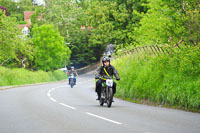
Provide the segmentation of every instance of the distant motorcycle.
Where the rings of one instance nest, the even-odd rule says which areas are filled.
[[[70,77],[70,85],[72,89],[75,84],[75,79],[74,74],[71,74]]]
[[[100,78],[106,81],[102,83],[101,96],[99,102],[100,106],[103,106],[104,103],[107,103],[107,107],[111,107],[113,99],[113,88],[112,90],[113,84],[113,80],[112,78],[108,76],[105,76]]]

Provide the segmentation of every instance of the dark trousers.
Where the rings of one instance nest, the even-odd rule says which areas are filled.
[[[102,84],[102,83],[106,81],[104,80],[99,79],[96,83],[96,90],[95,90],[99,96],[101,94]],[[113,85],[112,90],[113,88],[113,94],[117,93],[116,92],[116,84],[113,80]]]

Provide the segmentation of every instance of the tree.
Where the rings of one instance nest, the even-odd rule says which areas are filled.
[[[153,45],[157,43],[160,44],[167,43],[171,35],[170,33],[170,29],[171,31],[173,26],[173,21],[170,17],[170,16],[172,13],[169,7],[166,5],[160,0],[151,0],[149,4],[148,4],[150,8],[147,13],[143,15],[143,17],[140,22],[140,24],[141,26],[136,28],[135,31],[135,37],[137,42],[139,42],[139,45]]]
[[[168,43],[174,44],[172,45],[177,44],[182,41],[189,42],[189,41],[193,42],[194,45],[197,45],[200,41],[199,37],[200,33],[200,26],[199,22],[200,18],[199,12],[200,6],[200,2],[197,0],[181,0],[175,1],[171,0],[170,2],[165,0],[149,0],[148,8],[149,7],[150,8],[146,14],[144,14],[140,22],[141,27],[135,28],[134,32],[135,30],[134,38],[136,38],[136,42],[140,45],[145,45],[164,44]]]
[[[179,42],[184,41],[193,45],[198,45],[198,44],[200,41],[200,5],[200,1],[198,0],[175,0],[177,1],[169,0],[163,0],[164,3],[170,7],[170,8],[174,13],[175,14],[171,17],[175,18],[176,23],[180,23],[182,27],[184,27],[185,31],[184,29],[181,33],[180,30],[175,30],[180,32],[177,32],[179,33],[175,32],[176,34],[173,36],[171,40],[176,43]],[[178,35],[178,39],[177,37]]]
[[[23,21],[24,19],[24,11],[33,11],[35,8],[32,3],[32,0],[21,0],[17,2],[15,2],[12,0],[0,0],[0,5],[5,7],[6,9],[7,7],[8,14],[9,16],[16,17],[17,21]]]
[[[135,38],[133,37],[135,28],[140,26],[139,22],[140,22],[142,14],[146,13],[147,9],[146,4],[146,0],[95,0],[97,1],[92,1],[88,7],[86,13],[86,15],[88,15],[89,24],[91,24],[94,28],[89,39],[89,43],[94,49],[95,53],[95,57],[99,59],[108,44],[114,44],[118,47],[121,48],[134,44]]]
[[[24,63],[21,61],[26,60],[27,62],[25,63],[27,63],[32,60],[32,48],[30,44],[30,40],[24,36],[22,34],[16,22],[15,18],[7,17],[6,18],[5,13],[0,10],[0,65],[5,66],[12,67],[10,66],[17,67],[15,66],[20,66]]]
[[[34,47],[34,59],[35,67],[42,70],[48,71],[50,70],[54,70],[64,66],[69,62],[69,60],[71,52],[70,50],[65,44],[64,38],[59,34],[58,29],[56,29],[55,30],[54,25],[45,25],[44,23],[44,25],[37,27],[39,26],[35,25],[32,32],[33,32],[32,41],[33,39]]]
[[[95,59],[93,55],[94,54],[93,50],[89,47],[88,42],[88,41],[90,34],[90,30],[87,30],[87,27],[83,32],[81,29],[81,25],[89,26],[87,23],[87,16],[84,14],[85,10],[83,7],[88,3],[82,4],[84,3],[80,4],[80,2],[76,2],[68,0],[60,0],[58,1],[56,0],[46,1],[46,6],[45,8],[37,7],[36,11],[33,15],[31,19],[33,23],[40,25],[47,23],[52,23],[56,28],[57,26],[60,33],[64,38],[72,52],[70,60],[70,64],[72,64],[77,67],[79,67],[84,66],[96,61],[96,57]],[[39,21],[37,21],[37,17],[41,12],[42,14],[42,19]]]
[[[106,48],[107,45],[112,43],[113,44],[119,44],[117,45],[124,43],[125,38],[126,40],[126,35],[125,31],[124,24],[127,20],[129,15],[127,13],[125,6],[121,5],[119,9],[118,6],[116,2],[102,1],[93,1],[91,3],[87,9],[86,14],[88,17],[88,23],[94,27],[95,28],[91,31],[91,35],[89,39],[89,46],[93,48],[95,58],[99,60],[102,55],[102,54]]]

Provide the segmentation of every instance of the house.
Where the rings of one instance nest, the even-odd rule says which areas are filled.
[[[86,30],[86,29],[85,25],[81,25],[81,29],[82,31],[85,30]],[[92,26],[88,26],[87,28],[88,30],[92,30],[94,28]]]
[[[35,12],[33,11],[24,11],[24,21],[26,21],[30,27],[31,24],[31,15]]]
[[[24,21],[28,23],[26,24],[20,24],[19,26],[21,30],[22,28],[22,33],[25,33],[23,34],[28,35],[30,31],[29,30],[30,26],[31,28],[31,15],[35,12],[33,11],[24,11]],[[42,15],[40,15],[40,17],[39,15],[37,19],[40,20],[42,19]]]

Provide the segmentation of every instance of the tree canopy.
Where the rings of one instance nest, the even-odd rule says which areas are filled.
[[[34,59],[35,67],[39,69],[41,69],[47,71],[51,70],[55,70],[64,66],[65,65],[67,65],[71,52],[70,50],[65,44],[64,38],[59,34],[58,29],[55,29],[53,25],[44,25],[40,26],[34,26],[33,31],[33,43],[35,44],[34,49]]]
[[[78,0],[52,0],[46,1],[45,6],[33,6],[30,0],[22,0],[16,3],[11,0],[3,1],[5,0],[0,0],[0,5],[6,7],[9,15],[7,18],[3,17],[4,21],[8,21],[7,30],[1,32],[2,35],[8,34],[8,29],[11,31],[15,31],[14,26],[19,21],[23,20],[23,11],[30,10],[35,11],[31,18],[31,33],[29,37],[33,41],[17,41],[23,46],[29,47],[34,51],[44,43],[40,44],[38,37],[44,35],[36,32],[37,30],[45,32],[45,25],[57,31],[51,33],[54,37],[55,33],[63,39],[59,40],[46,38],[48,40],[50,45],[52,45],[54,41],[62,44],[64,43],[71,51],[71,57],[68,52],[65,63],[62,61],[63,65],[69,64],[79,67],[87,65],[92,63],[98,61],[105,51],[107,45],[114,44],[117,50],[131,46],[151,45],[158,44],[176,44],[180,42],[184,42],[189,44],[196,45],[200,42],[199,35],[200,37],[200,22],[199,24],[200,16],[200,4],[199,0],[134,0]],[[30,55],[29,60],[27,63],[40,69],[48,70],[57,68],[62,65],[60,64],[53,67],[55,63],[49,64],[48,68],[40,61],[38,53],[34,53],[33,58],[34,58],[33,62]],[[16,52],[8,54],[13,57],[18,57],[23,59],[23,56],[16,55]],[[12,42],[15,35],[7,35],[11,41]],[[9,45],[9,51],[14,51],[12,45]],[[42,19],[37,20],[38,15],[42,15]],[[1,62],[5,61],[9,57],[5,57]],[[6,51],[2,49],[2,53],[6,53]],[[40,56],[47,58],[45,54]],[[52,49],[48,49],[51,54]],[[15,32],[17,37],[19,33]],[[47,35],[52,36],[46,32]],[[1,38],[5,38],[3,35]]]
[[[21,61],[25,60],[29,60],[31,61],[33,57],[32,56],[32,46],[29,44],[31,43],[29,38],[28,38],[21,33],[19,27],[16,23],[16,22],[15,18],[5,16],[5,13],[0,10],[0,65],[9,66],[20,66],[24,63]],[[27,64],[28,66],[28,61]]]

